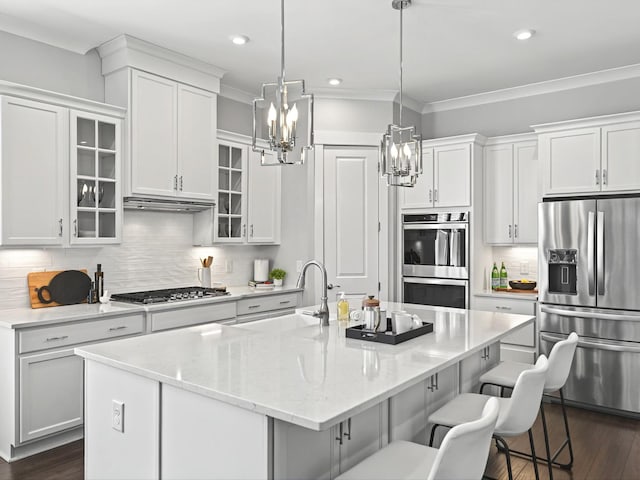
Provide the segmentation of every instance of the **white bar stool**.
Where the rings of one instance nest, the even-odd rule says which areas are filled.
[[[543,393],[548,394],[559,390],[566,437],[561,445],[551,457],[548,431],[543,403],[540,406],[547,458],[536,457],[537,460],[547,462],[549,470],[550,479],[553,479],[552,464],[568,470],[572,468],[574,458],[563,393],[562,389],[566,382],[569,374],[579,338],[576,332],[572,332],[567,339],[559,342],[554,345],[549,355],[549,366],[546,377]],[[504,361],[481,376],[480,380],[481,384],[480,390],[481,394],[485,385],[492,385],[501,387],[502,392],[505,388],[513,388],[520,373],[525,370],[531,368],[530,364]],[[566,446],[569,450],[570,459],[568,463],[562,463],[555,461]],[[529,454],[512,450],[513,453],[532,459]]]
[[[509,447],[503,437],[512,437],[528,432],[532,454],[535,458],[535,448],[531,429],[536,418],[541,401],[548,364],[547,358],[542,354],[535,365],[518,375],[511,398],[498,398],[500,410],[493,436],[502,446],[505,450],[509,479],[513,480]],[[436,428],[441,426],[454,427],[477,417],[489,400],[496,397],[481,394],[469,393],[464,393],[459,395],[428,417],[428,422],[435,424],[431,429],[430,445],[432,445]],[[539,479],[537,463],[533,462],[536,479]]]
[[[403,479],[440,480],[481,479],[486,466],[492,435],[499,414],[499,401],[495,398],[486,403],[478,418],[455,427],[448,432],[439,449],[405,441],[393,442],[339,476],[336,480],[390,480]]]

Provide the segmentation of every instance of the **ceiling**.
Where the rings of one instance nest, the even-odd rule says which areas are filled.
[[[404,93],[419,102],[432,102],[628,65],[640,63],[640,1],[629,0],[413,0],[413,4],[404,14]],[[269,0],[0,0],[0,29],[76,52],[84,53],[106,41],[124,33],[211,63],[227,71],[222,83],[256,95],[261,83],[275,81],[280,67],[280,1]],[[288,79],[305,78],[308,91],[328,89],[327,78],[336,76],[344,79],[340,89],[363,91],[392,91],[398,89],[399,40],[399,13],[391,8],[391,0],[290,0],[285,3],[286,27],[286,71]],[[511,34],[521,28],[532,28],[538,33],[527,42],[516,41]],[[233,45],[229,39],[232,34],[246,34],[252,41],[241,47]]]

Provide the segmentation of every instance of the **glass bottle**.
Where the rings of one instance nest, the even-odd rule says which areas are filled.
[[[508,276],[506,268],[504,264],[504,262],[502,262],[499,277],[499,288],[502,290],[506,290],[508,287]]]
[[[494,261],[493,266],[491,273],[491,289],[494,290],[498,290],[500,287],[500,276],[499,271],[497,267],[496,262],[495,263]]]
[[[338,321],[349,321],[349,304],[344,292],[341,291],[340,298],[337,303],[337,309],[338,313],[337,315]]]

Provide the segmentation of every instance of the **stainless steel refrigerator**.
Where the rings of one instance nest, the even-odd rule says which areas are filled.
[[[539,206],[539,312],[540,352],[548,355],[554,343],[566,338],[570,332],[576,331],[580,338],[570,376],[564,390],[565,399],[588,405],[636,413],[640,411],[640,197],[586,199],[542,202]]]

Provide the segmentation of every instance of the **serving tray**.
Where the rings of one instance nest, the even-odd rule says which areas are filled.
[[[393,334],[391,330],[389,330],[382,332],[372,332],[364,328],[364,325],[358,325],[351,327],[345,329],[346,337],[367,341],[395,345],[422,335],[433,332],[433,323],[427,322],[422,322],[422,326],[397,334]]]

